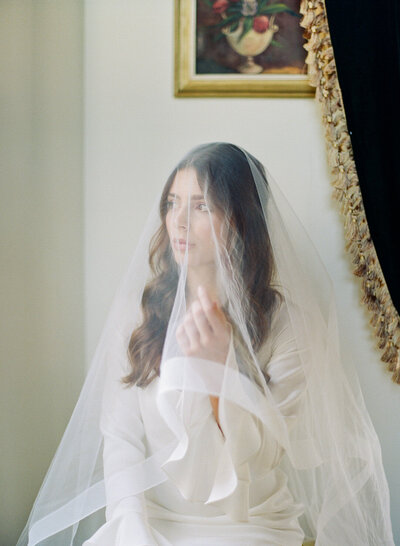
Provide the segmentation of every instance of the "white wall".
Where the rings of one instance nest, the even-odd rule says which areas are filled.
[[[0,161],[1,165],[0,228],[0,350],[1,354],[0,391],[0,546],[13,546],[17,540],[76,401],[84,375],[83,295],[82,102],[82,7],[78,0],[43,0],[32,2],[24,0],[3,0],[0,4]]]
[[[358,280],[352,275],[350,261],[344,249],[342,222],[332,197],[319,112],[314,101],[309,99],[173,99],[173,0],[147,0],[143,2],[128,0],[87,0],[85,17],[86,143],[85,166],[85,274],[87,355],[91,356],[114,291],[132,253],[140,231],[160,184],[178,159],[195,144],[208,141],[230,141],[243,146],[265,163],[278,181],[315,243],[334,281],[344,349],[356,362],[367,404],[382,444],[384,462],[391,490],[393,522],[398,544],[400,544],[400,486],[397,465],[400,458],[400,440],[398,420],[400,409],[399,387],[392,383],[379,358],[364,309],[360,306]]]

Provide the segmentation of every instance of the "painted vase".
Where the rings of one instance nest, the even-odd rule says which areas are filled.
[[[263,68],[254,62],[254,56],[258,55],[265,51],[272,41],[275,33],[279,30],[278,26],[274,24],[274,17],[271,17],[269,28],[265,32],[261,33],[251,29],[240,39],[243,28],[244,19],[241,20],[238,27],[235,31],[231,32],[227,29],[223,29],[222,31],[225,35],[230,46],[238,53],[245,58],[243,63],[238,67],[238,71],[245,74],[258,74],[262,72]]]

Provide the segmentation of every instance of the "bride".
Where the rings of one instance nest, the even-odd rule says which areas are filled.
[[[300,546],[304,540],[316,540],[317,546],[393,545],[386,478],[383,471],[379,444],[357,385],[347,379],[338,339],[334,306],[329,279],[299,221],[260,162],[239,147],[223,142],[197,146],[174,168],[161,193],[158,215],[151,215],[129,269],[116,296],[77,405],[18,545],[35,544],[102,546],[150,546],[241,545]],[[105,506],[105,521],[100,518]]]

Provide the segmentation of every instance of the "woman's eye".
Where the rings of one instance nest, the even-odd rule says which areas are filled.
[[[167,201],[167,209],[170,209],[175,207],[176,203],[176,201],[174,201],[170,200],[172,201]]]
[[[208,207],[205,203],[201,203],[198,205],[198,209],[201,211],[208,211],[209,209]]]

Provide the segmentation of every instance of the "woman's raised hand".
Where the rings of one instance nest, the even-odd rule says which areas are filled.
[[[198,287],[198,298],[193,303],[190,308],[186,313],[183,321],[177,330],[176,337],[181,349],[186,356],[193,356],[221,363],[225,363],[228,354],[231,331],[231,327],[224,314],[217,302],[212,302],[204,287]]]

